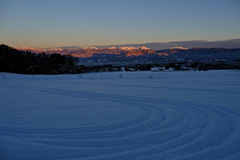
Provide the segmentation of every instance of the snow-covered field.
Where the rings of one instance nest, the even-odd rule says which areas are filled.
[[[77,160],[168,160],[240,160],[240,71],[222,71],[190,72],[129,72],[95,73],[76,75],[33,75],[23,75],[4,73],[0,73],[0,159],[7,159],[30,160],[37,159],[46,160],[50,159],[66,160],[70,159]]]

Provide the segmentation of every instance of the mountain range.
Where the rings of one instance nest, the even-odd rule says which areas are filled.
[[[180,46],[186,48],[194,48],[198,47],[205,48],[240,48],[240,39],[232,39],[228,40],[210,41],[203,40],[199,40],[183,41],[179,41],[161,42],[153,42],[149,43],[133,44],[117,45],[99,46],[96,47],[122,47],[124,46],[127,47],[139,47],[144,46],[151,49],[156,50],[160,50],[167,49]]]
[[[208,62],[227,61],[231,61],[235,60],[240,59],[240,39],[230,39],[232,40],[216,41],[189,41],[163,42],[152,43],[136,44],[119,45],[111,46],[94,46],[85,48],[81,48],[74,46],[69,46],[54,48],[29,48],[25,47],[17,48],[19,50],[26,50],[30,51],[34,53],[40,53],[44,52],[48,54],[58,53],[62,55],[70,54],[74,57],[78,57],[81,64],[88,65],[98,65],[109,64],[120,65],[124,64],[153,63],[175,62],[188,61],[201,61]]]
[[[117,55],[126,54],[127,57],[144,55],[147,54],[153,54],[157,53],[153,50],[143,46],[139,47],[115,47],[101,48],[93,47],[85,48],[67,49],[58,48],[52,49],[45,49],[33,48],[29,48],[25,47],[17,48],[19,50],[26,50],[30,51],[34,53],[40,53],[44,52],[48,54],[57,53],[59,53],[63,55],[71,54],[74,57],[83,58],[87,58],[92,57],[95,55],[105,54],[112,55]]]
[[[228,61],[234,61],[240,59],[240,48],[228,49],[230,48],[191,48],[177,47],[173,47],[169,49],[161,50],[153,50],[149,48],[143,46],[141,47],[116,47],[102,48],[92,47],[81,49],[83,48],[69,49],[64,49],[60,48],[54,49],[47,49],[25,48],[17,48],[20,50],[27,50],[36,53],[40,53],[44,52],[48,54],[59,53],[63,55],[71,54],[74,57],[79,57],[79,63],[86,66],[93,65],[104,65],[108,64],[115,65],[122,65],[145,64],[162,63],[191,62],[195,61],[200,62],[208,62],[213,63],[211,62]]]
[[[142,46],[144,46],[150,49],[155,50],[159,50],[168,49],[174,47],[178,47],[178,46],[186,48],[194,48],[198,47],[205,48],[240,48],[240,38],[236,39],[224,40],[215,41],[199,40],[184,41],[180,41],[160,42],[142,43],[136,44],[132,44],[116,45],[112,45],[92,46],[89,47],[95,48],[93,47],[99,48],[110,48],[114,47],[118,48],[123,47],[131,47],[138,48]],[[18,49],[30,49],[35,50],[38,52],[46,51],[46,50],[50,51],[50,50],[54,51],[55,50],[56,51],[64,49],[72,49],[83,48],[79,46],[60,46],[62,47],[50,48],[43,48],[45,49],[33,48],[21,47]]]

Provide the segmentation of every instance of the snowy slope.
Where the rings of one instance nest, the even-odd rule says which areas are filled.
[[[163,160],[167,159],[176,160],[221,160],[240,160],[240,71],[209,71],[207,72],[126,72],[104,73],[95,73],[76,75],[23,75],[0,73],[0,159],[17,159],[21,160],[44,159],[105,160]]]

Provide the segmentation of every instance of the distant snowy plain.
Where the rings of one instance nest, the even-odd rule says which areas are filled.
[[[0,159],[25,160],[37,159],[42,160],[66,160],[70,159],[75,160],[240,160],[240,71],[229,71],[218,71],[196,72],[191,71],[181,72],[128,72],[94,73],[75,75],[23,75],[4,73],[0,73]]]

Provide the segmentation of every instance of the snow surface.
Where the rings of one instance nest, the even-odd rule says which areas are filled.
[[[169,159],[174,160],[240,160],[240,71],[219,71],[197,72],[185,71],[187,72],[125,72],[103,73],[93,73],[77,75],[23,75],[4,73],[0,73],[0,159],[7,159],[30,160],[34,159],[49,160],[56,159],[65,160],[69,159],[78,160],[161,160]]]

